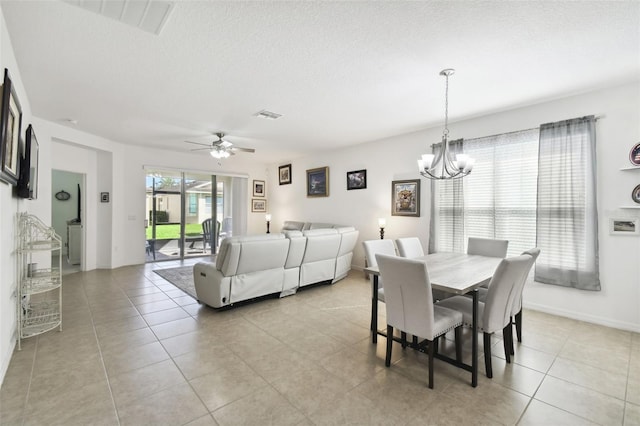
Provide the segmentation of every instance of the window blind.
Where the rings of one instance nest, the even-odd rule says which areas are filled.
[[[430,251],[450,251],[465,252],[468,237],[477,237],[503,239],[509,240],[509,257],[536,246],[536,197],[538,158],[538,129],[533,129],[505,134],[466,140],[462,143],[462,151],[476,159],[476,165],[470,175],[462,179],[432,182],[433,200]]]

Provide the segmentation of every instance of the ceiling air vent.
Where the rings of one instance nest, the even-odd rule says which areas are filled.
[[[266,110],[262,110],[255,114],[258,117],[271,120],[275,120],[281,117],[283,115],[272,112]]]

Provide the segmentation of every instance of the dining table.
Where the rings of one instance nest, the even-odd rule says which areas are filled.
[[[478,363],[478,335],[477,331],[478,317],[478,288],[489,281],[493,275],[502,258],[451,252],[438,252],[415,258],[425,261],[432,289],[442,291],[456,295],[471,294],[473,302],[472,319],[472,326],[474,331],[472,335],[472,357],[471,366],[440,354],[434,355],[438,358],[471,372],[472,376],[471,386],[477,387]],[[378,266],[367,266],[363,270],[373,276],[371,321],[372,343],[377,343],[378,334],[386,336],[385,332],[378,330],[377,319],[379,277],[380,273]]]

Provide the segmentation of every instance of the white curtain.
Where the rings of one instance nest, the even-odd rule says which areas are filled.
[[[540,127],[537,198],[537,246],[542,250],[535,269],[535,280],[539,282],[596,291],[600,290],[598,258],[598,222],[596,200],[596,155],[595,120],[594,116],[586,117],[545,124]]]
[[[233,176],[231,184],[231,206],[233,220],[232,225],[232,235],[241,236],[247,234],[247,223],[248,217],[247,213],[248,209],[248,178],[234,177]]]

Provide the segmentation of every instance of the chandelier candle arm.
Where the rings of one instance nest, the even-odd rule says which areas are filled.
[[[436,155],[432,154],[423,154],[418,161],[419,173],[426,178],[439,180],[459,178],[466,176],[471,172],[475,163],[474,159],[463,153],[455,155],[455,161],[452,155],[449,144],[448,113],[448,99],[449,77],[455,73],[455,69],[444,69],[439,73],[446,78],[445,101],[445,124],[442,137],[441,148]]]

